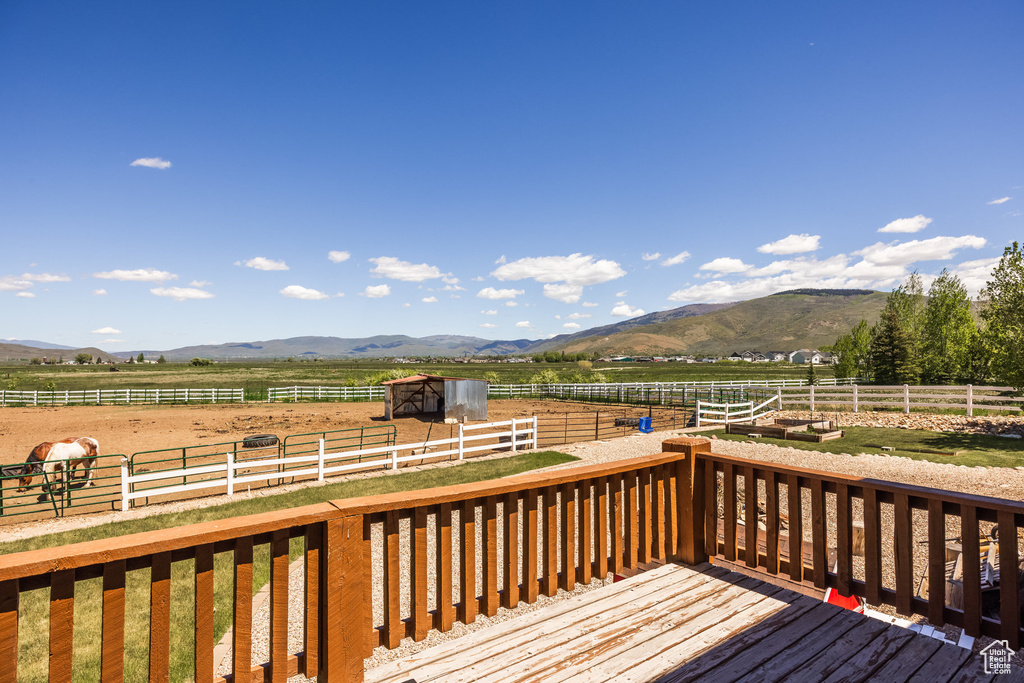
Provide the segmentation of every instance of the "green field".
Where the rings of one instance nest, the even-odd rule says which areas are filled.
[[[1024,440],[1014,439],[990,435],[889,428],[857,427],[845,427],[845,436],[841,439],[819,443],[782,440],[770,438],[760,438],[760,442],[819,452],[857,454],[862,453],[881,454],[883,446],[892,447],[894,451],[887,451],[889,455],[933,462],[972,466],[1001,467],[1015,467],[1024,465]],[[713,434],[722,440],[751,441],[750,437],[745,435],[728,435],[723,429],[706,433]]]
[[[562,381],[572,381],[572,376],[582,374],[577,363],[466,363],[398,364],[378,361],[330,361],[226,362],[197,367],[185,363],[100,365],[0,365],[0,389],[45,390],[49,381],[60,391],[136,388],[241,388],[256,390],[263,388],[302,385],[344,386],[364,384],[377,373],[396,369],[412,374],[418,372],[459,377],[496,379],[497,383],[527,384],[542,371],[555,371]],[[610,382],[648,382],[801,379],[806,377],[806,367],[786,364],[767,363],[721,362],[714,364],[664,363],[593,363],[593,372],[599,372]],[[832,376],[828,370],[821,369],[818,377]]]

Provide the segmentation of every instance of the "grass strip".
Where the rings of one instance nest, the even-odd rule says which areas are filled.
[[[947,463],[966,466],[1009,467],[1024,466],[1024,440],[991,435],[956,432],[939,432],[909,429],[868,427],[844,427],[845,434],[842,438],[821,443],[784,440],[766,437],[759,438],[761,442],[805,450],[828,453],[871,454],[883,454],[943,464]],[[734,441],[751,441],[748,435],[726,434],[724,430],[715,430],[704,435],[715,435],[718,439]],[[883,451],[882,446],[891,447],[893,451]],[[957,455],[944,455],[940,453],[957,453]]]
[[[0,544],[0,553],[5,554],[112,537],[347,498],[463,484],[500,478],[579,459],[553,450],[453,466],[345,482],[203,508],[151,516]],[[173,563],[171,581],[171,681],[194,681],[194,560]],[[100,681],[100,661],[102,602],[102,579],[77,582],[75,589],[74,646],[74,681]],[[18,681],[47,681],[49,589],[43,589],[22,594],[20,603]],[[150,575],[148,569],[130,573],[126,580],[125,681],[144,681],[148,679]],[[219,640],[232,624],[233,564],[230,552],[215,555],[214,574],[215,598],[215,640]],[[254,549],[254,593],[269,581],[269,548],[264,545]],[[290,543],[290,558],[300,557],[304,550],[303,539],[295,538]]]

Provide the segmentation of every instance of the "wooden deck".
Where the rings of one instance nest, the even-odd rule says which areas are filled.
[[[1024,670],[997,677],[984,675],[981,658],[956,646],[826,604],[820,601],[707,563],[693,568],[669,564],[620,582],[544,608],[367,671],[367,683],[425,683],[429,681],[512,683],[530,681],[558,682],[731,681],[919,681],[929,683],[948,681],[1024,680]]]

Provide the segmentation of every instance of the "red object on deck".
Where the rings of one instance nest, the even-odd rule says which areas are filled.
[[[831,588],[827,588],[825,593],[824,602],[831,604],[860,613],[864,612],[864,603],[856,596],[843,596],[837,591]]]

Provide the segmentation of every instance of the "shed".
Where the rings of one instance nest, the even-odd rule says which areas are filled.
[[[385,389],[385,419],[389,420],[404,415],[439,413],[445,418],[452,418],[462,420],[487,420],[487,390],[488,384],[486,380],[418,374],[410,377],[383,382]]]

